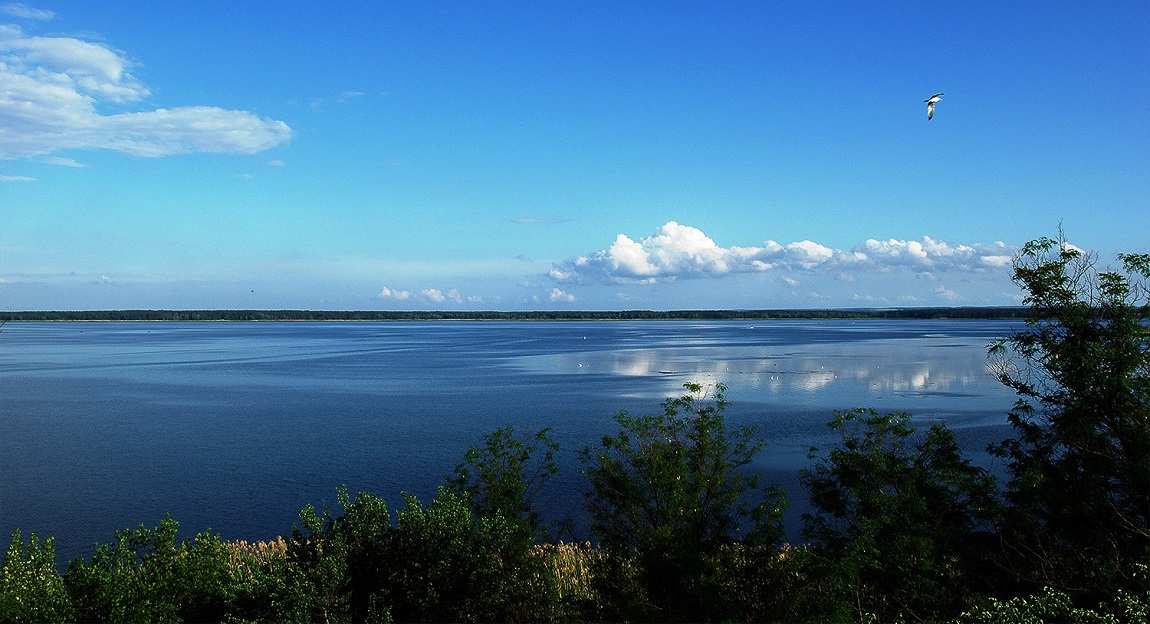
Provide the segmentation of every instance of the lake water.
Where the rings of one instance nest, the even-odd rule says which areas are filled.
[[[336,485],[383,494],[394,506],[402,490],[426,497],[448,475],[466,448],[503,424],[530,431],[550,426],[561,444],[563,471],[539,500],[552,517],[580,517],[582,487],[575,450],[614,430],[611,416],[620,409],[654,412],[687,381],[727,383],[733,419],[761,423],[769,446],[754,468],[788,489],[795,504],[787,519],[793,535],[804,504],[797,471],[808,466],[807,448],[834,443],[825,425],[835,409],[862,407],[911,411],[920,422],[947,422],[979,462],[990,463],[985,444],[1002,437],[1013,395],[987,374],[986,345],[1019,329],[1019,323],[1000,321],[865,321],[746,322],[128,323],[31,323],[6,325],[0,337],[0,547],[13,527],[55,536],[62,560],[89,551],[95,543],[111,541],[114,529],[155,522],[169,512],[189,531],[213,528],[228,538],[262,539],[289,531],[302,504],[334,502]]]

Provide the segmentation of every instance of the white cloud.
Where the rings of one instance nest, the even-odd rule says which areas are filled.
[[[385,300],[407,301],[411,296],[410,291],[394,289],[384,286],[378,294],[378,298]]]
[[[558,288],[552,288],[549,294],[549,300],[553,302],[557,302],[572,303],[576,301],[576,297],[572,294]]]
[[[0,12],[17,18],[40,21],[47,21],[51,20],[55,17],[55,13],[50,10],[34,8],[22,3],[7,3],[0,6]]]
[[[281,168],[286,166],[286,164],[283,160],[275,159],[268,162],[268,165],[272,167]]]
[[[955,291],[940,285],[935,289],[934,293],[941,298],[952,302],[961,298]]]
[[[42,158],[40,162],[51,165],[72,168],[85,168],[88,166],[71,158],[52,156],[50,157]]]
[[[99,106],[134,104],[149,96],[151,91],[131,74],[132,63],[120,52],[105,45],[70,37],[26,35],[19,27],[0,25],[0,126],[0,158],[26,158],[44,156],[63,150],[106,149],[143,157],[155,157],[198,152],[252,154],[289,141],[292,131],[284,122],[264,118],[250,112],[210,106],[194,106],[102,113]]]
[[[1011,266],[1014,257],[1007,255],[991,255],[981,257],[981,262],[986,265],[992,267],[1004,267]]]
[[[36,178],[27,176],[22,176],[0,175],[0,183],[11,182],[31,182],[36,181]]]
[[[448,302],[456,304],[469,303],[479,303],[483,301],[482,297],[472,295],[468,296],[461,293],[458,289],[452,288],[445,291],[438,288],[423,288],[418,293],[418,297],[427,302],[438,304]],[[408,295],[407,291],[392,291],[404,294],[402,299],[406,299]],[[386,288],[383,290],[390,290]]]
[[[669,221],[651,236],[635,240],[625,234],[618,234],[611,246],[590,254],[555,264],[547,274],[555,282],[602,281],[620,283],[648,283],[685,277],[717,277],[731,274],[756,272],[832,270],[844,277],[855,271],[889,271],[903,269],[917,271],[991,271],[1008,266],[1013,250],[1002,244],[986,245],[953,244],[926,236],[920,240],[870,239],[851,249],[835,249],[811,240],[804,240],[783,244],[769,239],[755,246],[721,246],[697,228]]]

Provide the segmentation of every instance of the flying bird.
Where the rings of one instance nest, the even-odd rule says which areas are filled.
[[[937,104],[941,101],[943,94],[942,92],[938,92],[923,101],[927,104],[928,121],[932,119]]]

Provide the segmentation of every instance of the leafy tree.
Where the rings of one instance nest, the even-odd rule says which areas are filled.
[[[581,454],[590,486],[586,499],[593,530],[606,547],[638,561],[647,595],[658,612],[654,614],[666,619],[699,619],[706,614],[701,583],[707,556],[723,544],[742,536],[753,543],[775,545],[781,536],[782,493],[771,487],[754,497],[760,480],[747,469],[764,444],[754,426],[729,428],[723,413],[727,405],[724,385],[717,385],[710,401],[699,384],[685,384],[688,394],[665,401],[662,415],[636,417],[622,411],[614,417],[621,430],[617,435],[604,437],[598,447],[584,449]]]
[[[500,514],[506,519],[520,523],[529,534],[542,536],[547,533],[540,525],[539,516],[533,504],[534,497],[550,477],[558,473],[555,455],[559,447],[546,428],[529,437],[517,438],[512,427],[505,427],[487,435],[482,446],[470,448],[465,454],[464,461],[455,468],[455,475],[449,484],[466,495],[475,514],[481,516]]]
[[[54,541],[50,538],[41,541],[36,534],[32,534],[26,547],[18,529],[12,532],[9,546],[0,564],[0,624],[52,624],[72,621],[73,609],[62,579],[55,568]]]
[[[1150,314],[1150,254],[1121,255],[1121,270],[1098,270],[1096,258],[1058,240],[1043,238],[1026,244],[1014,264],[1014,281],[1024,289],[1031,314],[1026,330],[991,346],[998,378],[1021,397],[1009,416],[1016,435],[994,450],[1008,461],[1011,477],[1006,491],[1010,506],[1004,533],[1004,567],[1018,580],[1033,587],[1050,586],[1087,600],[1097,600],[1119,587],[1135,588],[1140,584],[1132,573],[1134,563],[1150,562],[1150,338],[1145,321]]]
[[[821,605],[815,605],[819,620],[868,622],[921,621],[959,612],[970,592],[970,553],[986,540],[985,529],[995,503],[993,478],[963,458],[952,433],[939,424],[918,435],[906,413],[879,414],[875,410],[839,411],[829,425],[841,435],[840,445],[819,458],[814,467],[802,474],[817,513],[804,515],[804,534],[821,563],[819,572],[830,582]]]

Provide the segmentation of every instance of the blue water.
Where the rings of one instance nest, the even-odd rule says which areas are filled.
[[[788,519],[793,532],[804,506],[797,472],[808,465],[807,448],[834,443],[825,425],[834,410],[861,406],[911,411],[919,421],[943,420],[956,429],[964,447],[983,463],[985,444],[1001,437],[1013,396],[987,374],[985,345],[1018,329],[1018,323],[990,321],[865,321],[708,322],[164,323],[9,323],[0,335],[0,546],[12,528],[54,535],[62,560],[90,551],[95,543],[112,540],[114,529],[154,522],[169,512],[189,531],[213,528],[228,538],[262,539],[289,531],[301,505],[334,501],[336,485],[379,492],[395,504],[402,490],[427,497],[482,434],[507,424],[526,431],[550,426],[563,448],[563,471],[539,500],[552,517],[579,517],[583,492],[574,451],[613,430],[611,417],[617,410],[654,411],[686,381],[728,384],[732,418],[761,424],[769,446],[754,468],[788,489],[796,503]]]

